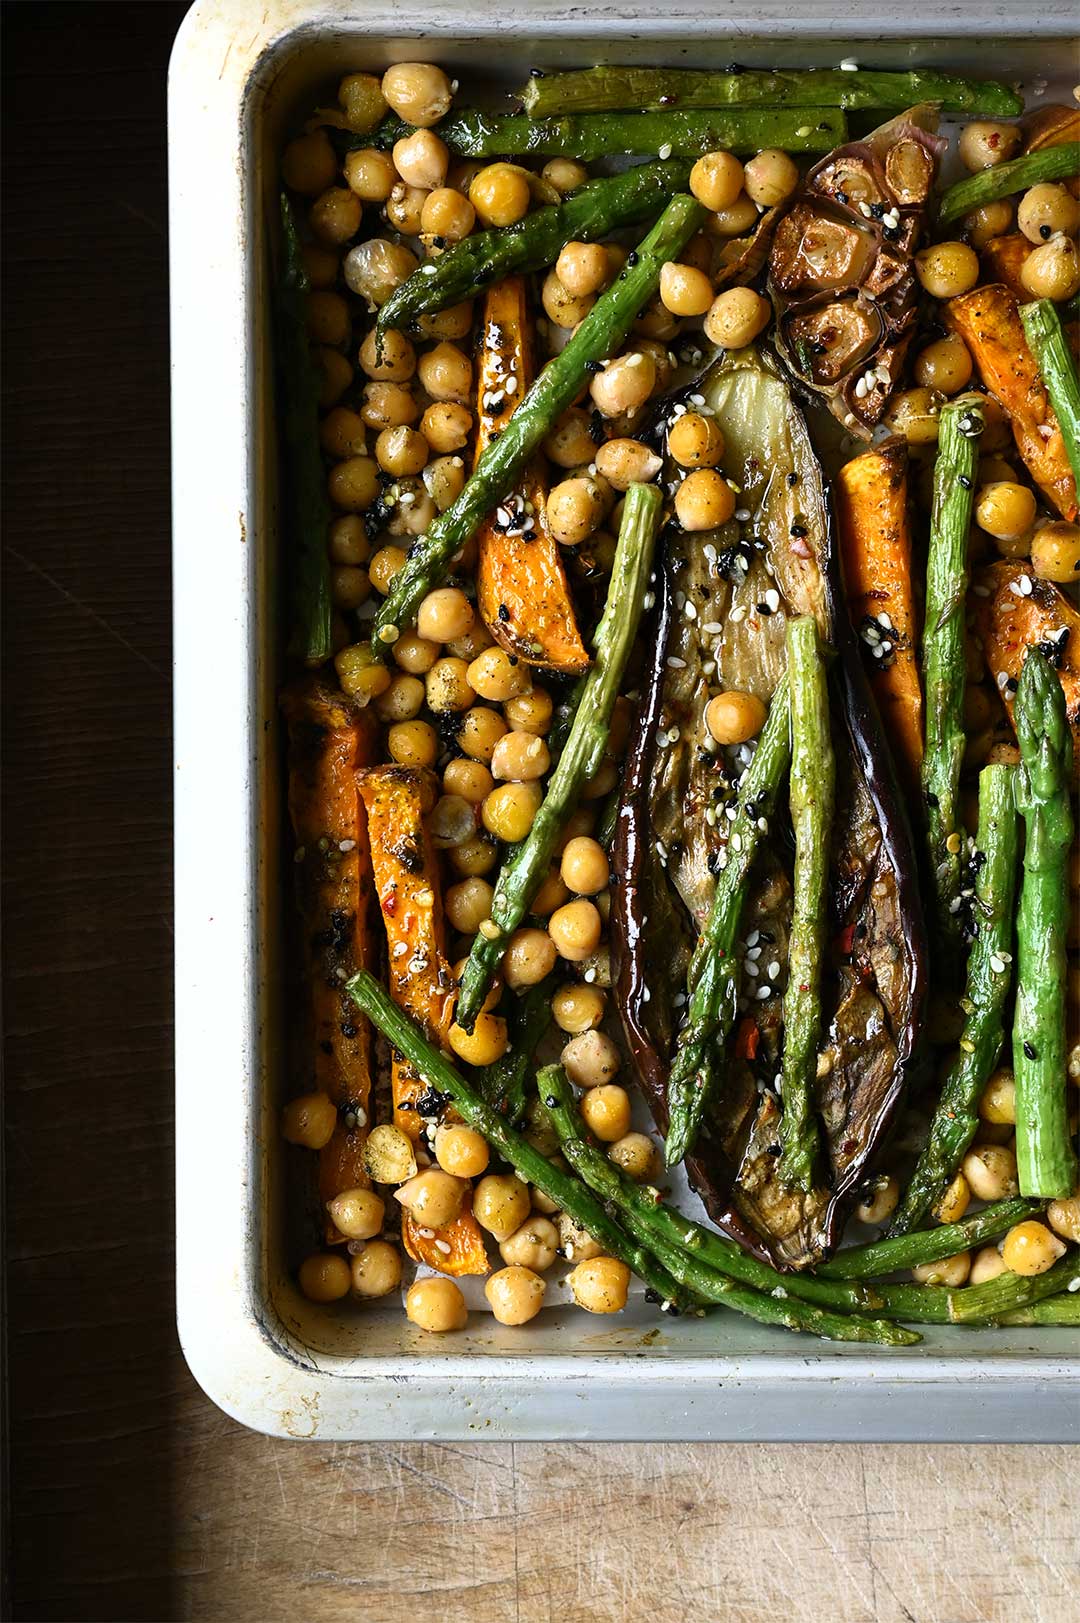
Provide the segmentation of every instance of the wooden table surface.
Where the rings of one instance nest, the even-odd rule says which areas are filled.
[[[182,5],[150,3],[8,5],[6,39],[4,808],[12,1525],[9,1579],[17,1619],[363,1620],[413,1623],[423,1596],[446,1623],[607,1623],[712,1620],[855,1623],[1066,1623],[1080,1617],[1080,1450],[1022,1447],[343,1445],[276,1442],[246,1432],[210,1405],[187,1373],[174,1336],[172,1271],[169,596],[164,69]]]

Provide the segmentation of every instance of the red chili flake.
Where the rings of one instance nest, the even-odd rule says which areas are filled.
[[[744,1017],[741,1021],[737,1032],[735,1050],[737,1057],[749,1060],[755,1059],[758,1053],[761,1035],[760,1030],[755,1020],[750,1017]]]
[[[396,910],[397,902],[397,896],[396,887],[390,886],[383,894],[380,898],[380,904],[383,912],[388,915],[393,916]]]
[[[843,929],[835,939],[836,949],[843,955],[850,955],[853,948],[855,925],[851,924]]]

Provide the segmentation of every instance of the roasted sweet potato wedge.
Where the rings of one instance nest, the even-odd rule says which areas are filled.
[[[534,463],[520,487],[487,518],[478,535],[477,596],[481,614],[497,644],[531,665],[578,675],[588,667],[589,657],[581,639],[558,546],[547,530],[545,518],[546,488],[538,467]],[[493,286],[487,294],[478,360],[476,456],[501,431],[532,381],[532,365],[524,278],[512,276]]]
[[[1026,562],[1009,560],[996,563],[980,571],[973,582],[974,629],[982,644],[987,667],[1012,719],[1013,699],[1027,648],[1037,645],[1057,669],[1065,692],[1067,712],[1074,739],[1074,774],[1080,782],[1080,613],[1059,587],[1035,576]]]
[[[1023,303],[1030,298],[1020,278],[1020,271],[1035,246],[1021,233],[1015,232],[1004,236],[992,238],[982,250],[983,275],[988,281],[1002,283]]]
[[[412,1016],[431,1041],[443,1048],[452,1021],[456,988],[445,952],[445,935],[437,857],[423,815],[425,784],[420,771],[399,765],[382,765],[361,771],[357,777],[360,797],[366,809],[375,889],[386,932],[388,985],[395,1002]],[[441,1230],[421,1229],[406,1212],[402,1216],[402,1233],[409,1255],[447,1273],[487,1273],[488,1264],[481,1231],[471,1211],[463,1210],[454,1223]],[[392,1093],[395,1124],[416,1143],[421,1139],[422,1121],[418,1106],[428,1088],[414,1068],[395,1052],[392,1061]]]
[[[1025,336],[1015,295],[1003,284],[990,284],[948,301],[943,308],[947,325],[962,337],[971,352],[984,385],[1010,415],[1015,443],[1036,484],[1061,516],[1074,521],[1078,512],[1076,483],[1072,473],[1060,427]]]
[[[912,544],[908,510],[907,445],[896,438],[859,455],[841,467],[834,486],[841,571],[851,619],[863,647],[870,686],[905,789],[918,801],[923,751],[923,700],[916,654],[917,617],[912,578]]]
[[[349,1188],[363,1187],[370,1183],[361,1161],[369,1120],[372,1071],[372,1039],[369,1025],[342,990],[345,981],[360,967],[372,968],[374,956],[371,911],[373,888],[365,818],[357,792],[355,773],[374,758],[377,728],[373,714],[353,705],[322,676],[312,675],[285,689],[281,701],[289,736],[288,805],[296,842],[296,889],[304,940],[305,974],[310,993],[310,1038],[304,1040],[311,1067],[305,1085],[326,1091],[339,1107],[339,1122],[329,1143],[319,1154],[319,1193],[323,1204]],[[331,1243],[345,1240],[328,1220],[326,1239]]]

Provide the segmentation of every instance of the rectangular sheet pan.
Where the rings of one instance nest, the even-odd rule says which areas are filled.
[[[282,134],[349,70],[427,57],[498,83],[519,83],[530,68],[606,59],[721,65],[832,66],[848,55],[880,67],[932,63],[977,74],[1052,81],[1064,96],[1079,77],[1071,0],[1049,0],[1022,15],[1009,3],[844,9],[841,37],[833,6],[768,0],[758,4],[578,5],[415,0],[406,14],[389,0],[360,5],[320,0],[198,0],[184,22],[173,53],[169,93],[176,690],[176,913],[178,1317],[186,1357],[207,1394],[237,1419],[269,1434],[330,1439],[659,1439],[1061,1441],[1080,1439],[1080,1348],[1071,1330],[927,1331],[923,1346],[903,1351],[819,1344],[729,1317],[671,1323],[626,1313],[613,1329],[574,1311],[546,1314],[525,1336],[475,1315],[470,1330],[441,1344],[413,1330],[398,1307],[341,1315],[302,1300],[284,1265],[285,1206],[275,1120],[280,1091],[282,918],[280,749],[276,711],[275,492],[266,245]]]

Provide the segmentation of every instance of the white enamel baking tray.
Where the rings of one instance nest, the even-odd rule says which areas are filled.
[[[469,1331],[440,1342],[415,1332],[397,1304],[362,1312],[321,1309],[301,1299],[287,1275],[282,1162],[275,1131],[283,1045],[280,743],[276,713],[275,491],[266,236],[274,211],[276,157],[286,130],[349,70],[429,57],[456,71],[519,84],[531,66],[581,65],[605,58],[673,63],[831,66],[847,55],[880,67],[934,63],[971,73],[1057,82],[1061,95],[1078,79],[1071,0],[1048,0],[1020,15],[1012,2],[845,8],[841,36],[831,6],[786,0],[579,6],[516,0],[416,0],[406,9],[388,0],[198,0],[179,30],[169,86],[176,692],[176,970],[178,1318],[186,1358],[205,1391],[228,1413],[264,1433],[329,1439],[1060,1440],[1080,1439],[1080,1348],[1071,1330],[927,1331],[924,1345],[907,1351],[833,1346],[755,1326],[733,1315],[673,1323],[627,1312],[612,1326],[572,1310],[548,1313],[522,1334],[475,1313]]]

